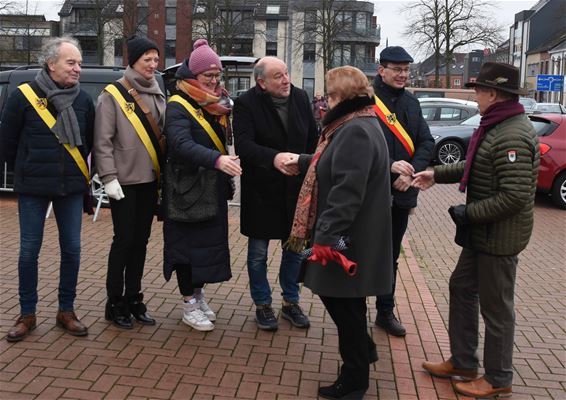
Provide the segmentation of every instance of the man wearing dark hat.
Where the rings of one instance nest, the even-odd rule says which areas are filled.
[[[393,312],[395,305],[394,297],[397,267],[402,240],[408,224],[409,213],[417,206],[418,189],[411,187],[412,173],[424,170],[430,163],[434,142],[423,116],[419,100],[404,88],[409,76],[409,64],[413,62],[412,58],[401,46],[389,46],[380,53],[380,64],[373,85],[376,96],[375,108],[388,145],[390,162],[393,201],[391,210],[392,216],[392,233],[394,276],[391,294],[376,297],[377,315],[375,324],[393,336],[404,336],[406,331]]]
[[[507,64],[488,62],[483,65],[475,82],[467,83],[466,87],[474,87],[481,116],[480,126],[475,130],[469,145],[465,161],[454,164],[434,167],[434,171],[417,172],[412,185],[424,190],[436,183],[449,183],[460,182],[460,191],[466,191],[466,204],[449,207],[449,213],[457,227],[456,242],[463,247],[460,257],[450,279],[449,335],[451,350],[451,358],[443,362],[425,362],[422,367],[432,375],[439,377],[473,379],[469,382],[459,382],[454,385],[458,392],[469,397],[490,398],[511,393],[514,332],[514,287],[519,253],[526,247],[532,231],[534,202],[540,154],[536,134],[518,99],[524,92],[519,86],[519,69]],[[476,352],[478,345],[478,310],[480,306],[485,325],[484,376],[476,379],[479,362]]]
[[[159,61],[159,51],[156,43],[144,37],[134,36],[127,41],[128,63],[123,78],[107,86],[98,99],[94,130],[94,152],[96,168],[110,201],[114,235],[108,258],[108,271],[106,284],[108,300],[106,305],[105,318],[121,328],[132,329],[132,316],[141,324],[154,326],[155,320],[148,315],[143,299],[141,284],[146,256],[146,249],[151,230],[154,211],[157,203],[158,181],[162,157],[158,141],[164,122],[166,101],[154,75]]]

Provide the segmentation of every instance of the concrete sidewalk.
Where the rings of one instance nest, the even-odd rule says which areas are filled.
[[[340,358],[337,349],[337,332],[319,299],[303,288],[301,304],[310,317],[312,326],[308,331],[297,329],[281,318],[278,332],[273,333],[257,330],[254,320],[254,310],[247,285],[246,256],[246,238],[239,234],[239,208],[230,207],[230,242],[234,277],[224,284],[207,286],[206,290],[211,306],[218,314],[215,330],[208,333],[196,332],[181,322],[181,299],[174,279],[166,284],[161,273],[162,249],[161,223],[154,223],[143,284],[148,307],[159,323],[153,327],[135,325],[132,331],[119,330],[104,320],[106,262],[112,235],[112,227],[109,210],[104,209],[95,223],[86,215],[83,220],[82,261],[76,305],[78,315],[89,327],[89,336],[85,338],[70,337],[54,326],[57,303],[58,268],[59,260],[56,223],[53,216],[46,221],[45,236],[40,259],[38,326],[23,342],[12,344],[0,340],[0,398],[89,399],[314,399],[319,385],[331,383],[337,376]],[[391,338],[378,329],[371,329],[381,359],[371,367],[371,384],[366,399],[457,399],[447,380],[433,379],[422,371],[420,365],[424,359],[441,359],[448,356],[448,341],[444,318],[445,304],[442,300],[447,270],[455,265],[452,256],[437,264],[431,262],[437,254],[423,252],[431,246],[441,252],[446,250],[442,236],[432,241],[433,224],[441,223],[446,209],[430,211],[435,199],[430,195],[421,202],[421,208],[412,220],[400,269],[397,298],[399,314],[408,331],[406,338]],[[1,334],[5,334],[19,313],[17,289],[17,261],[19,234],[15,197],[3,195],[0,199],[0,227],[1,271],[0,292]],[[532,397],[519,395],[514,398],[564,398],[564,352],[564,313],[556,319],[562,322],[562,332],[552,332],[555,344],[540,354],[547,363],[549,381],[556,385],[539,397],[540,391],[534,391]],[[273,243],[269,279],[276,282],[281,249]],[[278,283],[274,285],[274,309],[279,310],[281,298]],[[375,315],[374,299],[369,299],[369,319],[372,326]],[[563,311],[564,301],[563,296],[555,302],[556,313]],[[536,382],[525,382],[521,375],[521,384],[537,390]],[[563,289],[565,282],[558,279],[551,283]],[[545,356],[550,352],[555,354],[554,360]],[[435,302],[440,302],[440,313]]]

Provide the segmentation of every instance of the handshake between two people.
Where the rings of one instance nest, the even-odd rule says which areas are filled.
[[[399,175],[392,185],[394,189],[402,192],[407,191],[411,186],[423,191],[434,185],[434,172],[431,170],[427,170],[416,173],[413,166],[409,162],[402,160],[392,162],[391,168],[391,172]]]

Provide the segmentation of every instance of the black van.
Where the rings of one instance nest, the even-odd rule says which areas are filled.
[[[92,65],[94,66],[84,65],[81,68],[80,80],[81,89],[85,90],[92,98],[95,104],[99,95],[106,85],[119,79],[123,76],[125,67],[104,66]],[[3,107],[10,93],[15,90],[20,84],[32,81],[36,76],[40,68],[37,64],[30,66],[24,66],[11,70],[0,72],[0,118],[1,118]],[[6,165],[0,165],[0,191],[13,191],[13,186],[12,172],[8,170]],[[160,73],[156,71],[156,78],[161,88],[165,93],[165,87]]]

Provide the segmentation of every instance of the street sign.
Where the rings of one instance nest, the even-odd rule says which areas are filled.
[[[562,92],[564,85],[564,75],[550,75],[542,74],[537,76],[537,91],[541,91]]]

